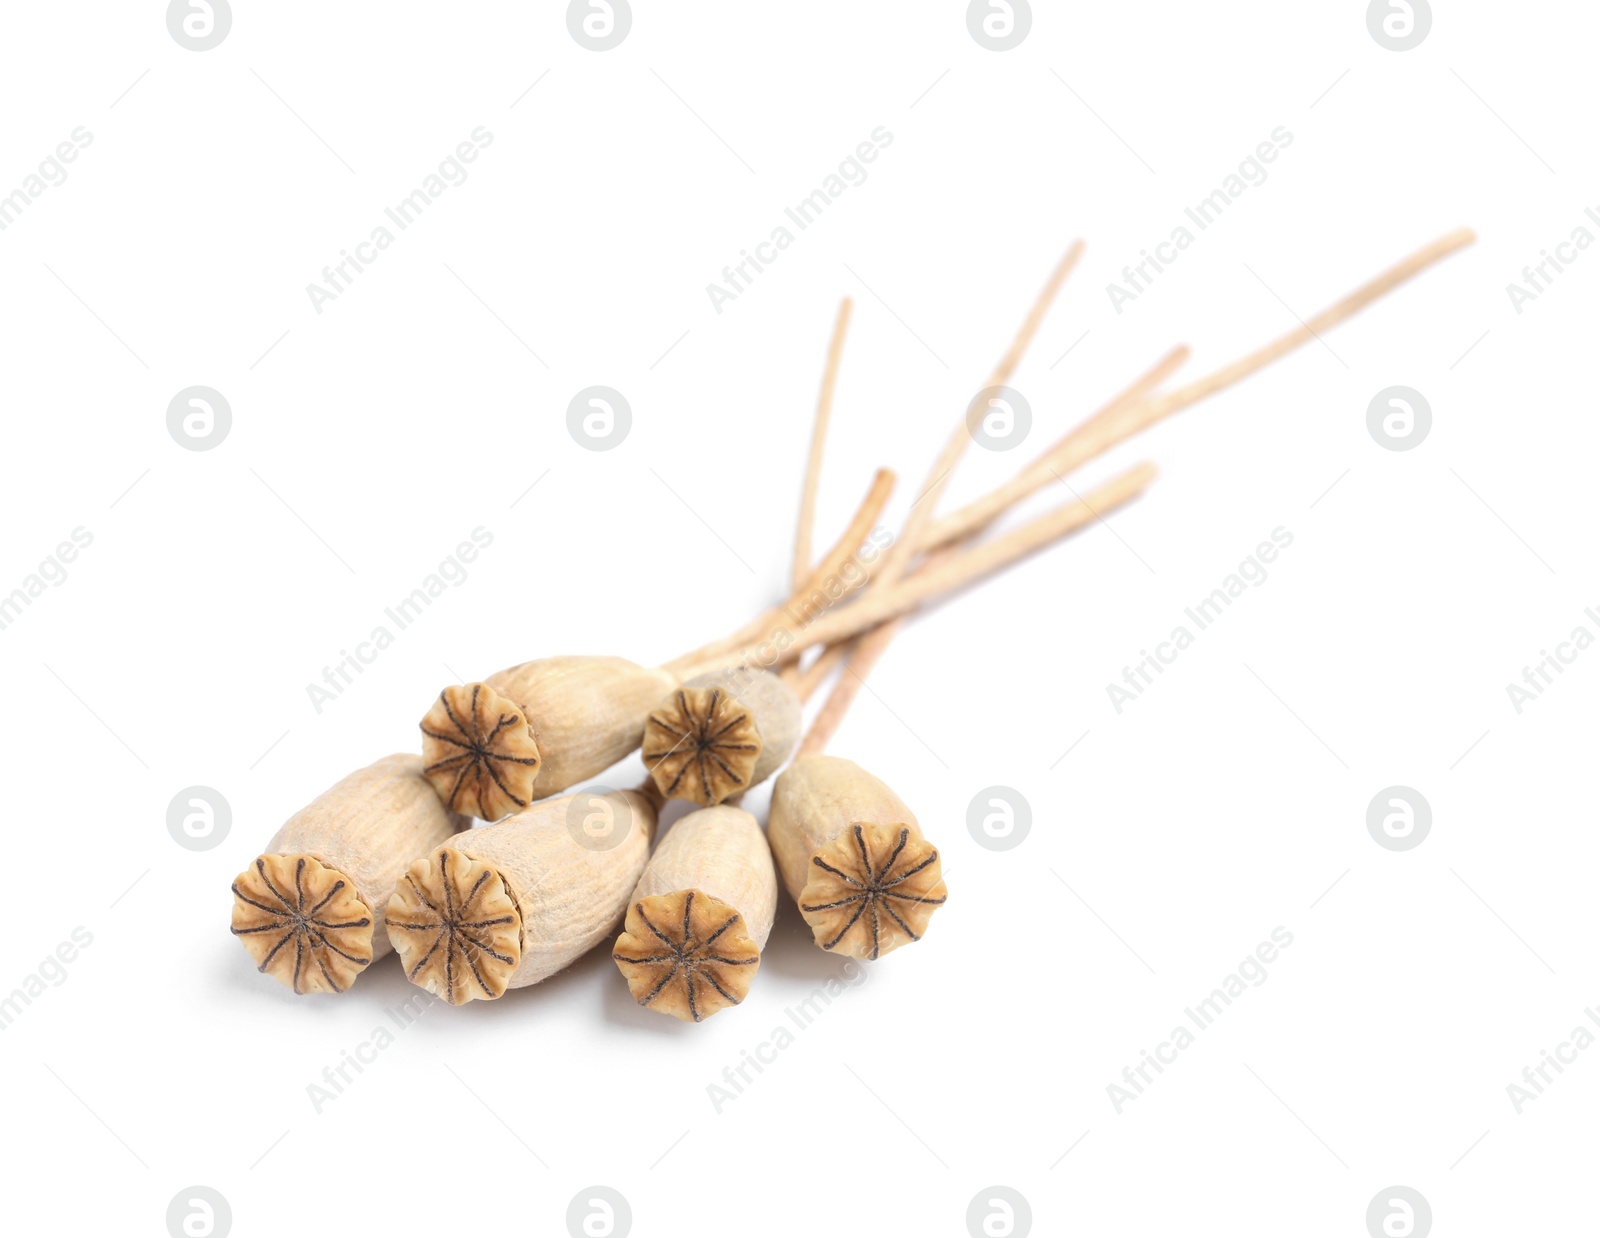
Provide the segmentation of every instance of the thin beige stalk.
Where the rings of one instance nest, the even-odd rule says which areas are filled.
[[[797,755],[820,752],[840,724],[865,681],[906,620],[904,614],[859,638],[852,646],[833,646],[828,652],[848,650],[848,662]],[[1061,480],[1052,467],[1052,459],[1078,431],[1071,432],[1010,480],[962,511],[971,513],[964,531],[941,544],[938,524],[924,532],[924,543],[935,548],[924,561],[920,571],[943,561],[954,547],[970,541],[1007,508],[1031,494],[1048,480]],[[1144,398],[1189,358],[1189,348],[1180,344],[1098,410],[1085,425],[1116,415]],[[815,682],[803,684],[802,700],[807,699],[816,686]]]
[[[803,671],[797,671],[798,663],[792,663],[783,669],[787,672],[794,672],[794,690],[802,703],[808,702],[832,671],[836,669],[849,655],[854,646],[854,641],[846,641],[825,648]]]
[[[903,576],[912,556],[918,551],[923,529],[930,523],[943,491],[972,436],[964,414],[929,471],[928,478],[912,506],[903,528],[875,574],[874,590],[891,588]],[[1081,240],[1075,242],[1064,255],[1039,293],[1006,353],[980,390],[1003,385],[1009,381],[1060,288],[1082,256],[1084,245]]]
[[[977,535],[1010,507],[1064,476],[1090,456],[1077,457],[1083,442],[1095,440],[1127,410],[1141,404],[1191,356],[1187,346],[1180,345],[1173,348],[1134,381],[1036,457],[1017,474],[988,493],[950,515],[934,519],[924,533],[918,550],[929,551]]]
[[[850,645],[829,647],[846,652],[842,672],[795,753],[797,759],[823,751],[844,718],[876,664],[903,627],[909,615],[901,614],[869,631]],[[921,570],[934,572],[951,556],[951,550],[937,551],[926,559]]]
[[[715,661],[718,655],[762,639],[773,627],[789,620],[790,616],[837,604],[839,600],[858,589],[870,577],[870,566],[858,562],[859,553],[878,521],[897,483],[894,472],[880,468],[850,523],[805,582],[782,604],[762,613],[732,633],[666,663],[664,669],[681,674],[689,667],[699,668]]]
[[[891,588],[871,590],[854,604],[826,612],[796,634],[780,624],[764,641],[717,656],[711,665],[744,665],[769,669],[795,660],[807,647],[836,644],[917,607],[934,596],[961,589],[1053,543],[1139,494],[1157,475],[1153,465],[1143,462],[1109,481],[1086,496],[1072,500],[1019,527],[919,571]]]
[[[999,511],[1058,476],[1065,477],[1078,467],[1159,421],[1237,383],[1335,327],[1387,293],[1476,239],[1472,230],[1463,227],[1419,249],[1290,332],[1206,376],[1166,394],[1127,404],[1114,402],[1071,432],[1017,480],[930,524],[922,548],[927,549],[950,542],[989,522]]]
[[[791,573],[791,588],[797,592],[805,586],[813,571],[812,548],[816,503],[825,446],[839,368],[853,305],[852,300],[847,297],[841,301],[828,351],[826,364],[818,397],[798,520]]]
[[[841,674],[800,754],[821,750],[843,718],[867,678],[904,623],[904,614],[858,638],[849,654]],[[964,420],[946,447],[900,535],[900,545],[893,548],[877,575],[877,589],[891,587],[901,578],[933,512],[947,480],[971,436],[971,428]],[[983,390],[1006,383],[1020,363],[1059,288],[1080,256],[1084,245],[1079,241],[1067,252],[1036,301]],[[933,567],[943,556],[936,555],[922,567]]]

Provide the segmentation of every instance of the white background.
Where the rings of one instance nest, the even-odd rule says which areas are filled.
[[[174,43],[160,3],[9,6],[0,47],[0,193],[12,191],[79,125],[94,141],[0,236],[6,439],[0,593],[17,586],[78,525],[94,542],[0,637],[13,890],[0,952],[0,993],[20,984],[79,925],[94,941],[2,1035],[8,1220],[21,1232],[164,1234],[168,1200],[194,1183],[223,1193],[240,1236],[353,1225],[563,1234],[568,1201],[594,1183],[625,1194],[639,1235],[735,1230],[966,1233],[969,1200],[998,1183],[1030,1201],[1034,1232],[1363,1235],[1372,1196],[1401,1183],[1429,1199],[1439,1235],[1567,1232],[1589,1197],[1600,1052],[1585,1053],[1518,1115],[1505,1091],[1597,1003],[1591,753],[1599,653],[1587,653],[1519,716],[1505,689],[1600,603],[1591,550],[1594,296],[1600,257],[1586,254],[1519,316],[1505,286],[1582,223],[1595,197],[1591,5],[1439,4],[1422,46],[1396,54],[1368,35],[1363,2],[1036,6],[1029,38],[998,54],[968,36],[962,3],[638,4],[627,41],[596,54],[568,36],[562,4],[239,3],[226,41],[204,53]],[[882,960],[719,1114],[706,1090],[844,962],[814,949],[793,907],[783,910],[751,999],[700,1027],[637,1010],[603,952],[531,991],[426,1015],[318,1115],[305,1090],[412,991],[388,959],[341,999],[299,999],[255,972],[228,930],[229,884],[286,816],[355,766],[416,744],[415,723],[440,685],[542,654],[600,652],[657,663],[732,627],[782,593],[812,404],[838,298],[854,297],[817,540],[834,538],[880,462],[900,472],[893,524],[1059,254],[1078,236],[1090,247],[1014,381],[1035,409],[1034,436],[1015,453],[970,452],[946,502],[987,490],[1177,341],[1192,345],[1191,378],[1284,331],[1414,248],[1462,224],[1481,241],[1281,364],[1089,467],[1085,482],[1147,457],[1163,474],[1142,502],[906,629],[832,745],[896,787],[943,850],[952,897],[923,943]],[[470,573],[320,714],[305,690],[479,524],[495,537]],[[1105,689],[1280,525],[1293,547],[1120,716]],[[1226,1015],[1120,1115],[1107,1089],[1280,924],[1295,941]],[[458,184],[319,315],[305,290],[480,125],[494,138]],[[880,125],[894,138],[858,184],[719,315],[705,290]],[[1280,125],[1293,145],[1149,290],[1117,314],[1105,290]],[[615,451],[586,451],[566,432],[567,401],[593,383],[625,393],[634,429]],[[1371,396],[1397,383],[1427,395],[1433,431],[1414,451],[1384,451],[1365,428]],[[165,429],[168,400],[193,383],[224,393],[234,424],[216,450],[184,451]],[[1434,827],[1416,850],[1388,852],[1366,832],[1367,803],[1395,783],[1427,797]],[[966,829],[968,802],[998,783],[1031,802],[1033,830],[1015,850],[987,851]],[[198,854],[168,836],[168,801],[201,783],[232,805],[229,836]]]

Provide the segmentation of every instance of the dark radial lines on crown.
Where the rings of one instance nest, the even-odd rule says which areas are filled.
[[[372,959],[346,950],[329,937],[344,930],[364,928],[371,924],[370,916],[341,921],[320,918],[320,914],[333,899],[348,888],[345,879],[337,879],[313,906],[307,910],[305,882],[307,860],[300,856],[295,863],[293,896],[279,888],[266,871],[266,857],[257,857],[254,867],[262,888],[278,905],[274,906],[242,890],[237,880],[231,885],[232,892],[238,901],[271,917],[267,923],[229,928],[236,937],[279,931],[283,933],[258,963],[258,972],[265,973],[292,941],[295,953],[290,985],[297,995],[305,992],[301,982],[308,962],[315,965],[334,992],[343,992],[349,985],[341,985],[328,966],[328,952],[364,968]]]
[[[420,909],[433,913],[431,918],[413,913],[406,919],[389,918],[389,927],[412,933],[434,934],[425,951],[407,971],[407,978],[414,981],[441,950],[447,999],[454,1002],[459,966],[463,977],[469,975],[484,996],[492,999],[500,995],[489,984],[479,964],[484,956],[511,967],[518,961],[483,939],[474,931],[517,923],[515,914],[473,920],[468,918],[486,887],[495,878],[492,870],[484,869],[464,897],[457,894],[450,870],[451,852],[441,850],[438,856],[437,875],[442,893],[435,902],[410,872],[404,878]]]
[[[856,905],[855,910],[844,925],[830,938],[822,943],[824,949],[834,950],[865,916],[870,927],[871,943],[869,958],[877,959],[881,954],[883,926],[880,916],[887,915],[912,942],[921,940],[920,936],[897,911],[890,900],[897,900],[922,906],[939,906],[947,898],[909,895],[894,889],[938,861],[938,851],[932,848],[927,855],[898,874],[892,872],[910,840],[910,829],[901,827],[892,851],[880,866],[874,863],[861,825],[857,823],[850,828],[860,860],[860,872],[852,874],[814,854],[811,864],[835,877],[855,892],[830,901],[801,903],[802,912],[821,912]]]
[[[636,1000],[642,1006],[650,1006],[676,980],[682,987],[684,1000],[692,1020],[698,1022],[714,1011],[706,1011],[700,1003],[704,993],[696,988],[696,982],[713,990],[729,1005],[738,1005],[743,997],[729,991],[720,972],[724,968],[742,968],[757,965],[760,953],[751,946],[748,957],[731,957],[729,953],[712,951],[715,943],[742,921],[740,913],[731,911],[714,930],[697,939],[694,925],[695,891],[683,894],[683,912],[674,927],[680,936],[676,939],[652,920],[643,900],[634,904],[633,911],[644,928],[666,947],[666,951],[647,954],[627,953],[622,941],[611,957],[620,964],[641,969],[647,982],[656,971],[655,984]]]

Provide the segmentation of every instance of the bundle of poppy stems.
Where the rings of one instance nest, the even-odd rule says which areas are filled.
[[[930,838],[907,802],[860,764],[825,751],[860,688],[910,613],[1043,549],[1141,494],[1156,474],[1146,462],[1032,520],[991,536],[990,527],[1015,504],[1171,414],[1220,392],[1324,333],[1475,238],[1463,228],[1418,250],[1285,335],[1189,384],[1163,387],[1189,354],[1178,346],[994,490],[954,511],[936,515],[944,488],[985,409],[981,393],[953,427],[901,529],[885,547],[878,525],[896,478],[880,469],[847,527],[820,557],[811,539],[822,460],[851,303],[842,303],[829,345],[803,487],[788,598],[722,637],[654,668],[613,656],[554,656],[526,662],[472,683],[444,687],[421,720],[421,752],[391,755],[352,773],[291,817],[233,884],[232,930],[261,971],[300,994],[345,992],[377,959],[394,952],[408,980],[452,1004],[495,999],[548,978],[604,943],[640,1006],[695,1023],[744,1000],[755,981],[783,888],[822,949],[870,961],[923,939],[948,895],[935,838],[950,822],[935,820]],[[1074,243],[1055,268],[981,392],[1007,385],[1084,246]],[[575,788],[639,751],[647,774],[626,791]],[[776,774],[766,822],[739,806],[744,792]],[[657,839],[657,822],[668,798],[695,804]],[[831,691],[805,728],[804,705],[831,679]]]

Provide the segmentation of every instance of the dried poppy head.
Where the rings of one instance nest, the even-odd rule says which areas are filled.
[[[445,809],[423,772],[423,760],[415,754],[395,754],[353,772],[291,816],[267,843],[263,854],[233,882],[232,930],[260,969],[300,993],[343,992],[368,964],[391,950],[382,915],[398,881],[414,858],[452,838],[469,822]]]
[[[822,948],[870,960],[922,938],[932,914],[947,898],[938,850],[925,839],[911,811],[887,785],[851,761],[818,754],[801,757],[778,778],[774,788],[767,834],[780,875]]]
[[[533,785],[542,762],[533,730],[520,707],[482,682],[445,688],[422,721],[424,772],[443,803],[452,811],[493,821],[528,806],[533,800]]]
[[[499,871],[450,847],[441,847],[413,864],[397,886],[386,911],[390,939],[401,958],[408,980],[453,1004],[501,997],[521,958],[522,917],[518,904]]]
[[[623,931],[612,953],[637,1003],[682,1020],[698,1022],[743,999],[760,964],[760,947],[749,937],[740,913],[721,901],[693,889],[651,896],[634,902],[628,911]]]
[[[450,809],[493,822],[594,777],[640,747],[646,714],[679,680],[674,674],[610,656],[560,656],[526,662],[491,675],[484,682],[446,688],[422,722],[427,773],[441,799]]]
[[[352,882],[338,870],[306,854],[262,855],[233,882],[232,933],[240,939],[263,973],[274,977],[298,994],[345,991],[372,959],[373,911],[357,893]]]
[[[407,979],[454,1004],[498,998],[508,991],[533,985],[559,972],[615,933],[651,852],[660,800],[640,792],[595,790],[578,795],[545,799],[495,825],[464,830],[414,864],[401,878],[386,905],[387,936],[401,957]],[[603,817],[608,828],[592,833],[587,824],[592,817]]]
[[[760,823],[746,810],[726,804],[692,811],[678,820],[653,852],[630,897],[622,934],[616,940],[612,955],[638,1004],[682,1020],[699,1022],[744,998],[759,966],[760,952],[770,933],[776,908],[777,887],[771,854]]]
[[[733,668],[692,678],[666,699],[647,719],[642,755],[659,791],[666,797],[683,799],[712,807],[769,777],[789,757],[798,736],[802,712],[797,696],[778,677],[764,671]]]

